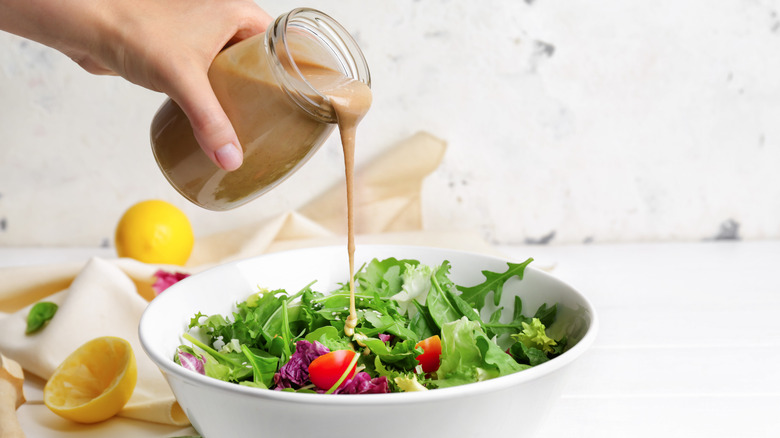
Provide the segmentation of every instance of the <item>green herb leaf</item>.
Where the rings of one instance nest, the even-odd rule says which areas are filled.
[[[557,303],[551,306],[549,306],[545,303],[538,308],[533,317],[539,319],[544,326],[550,326],[555,320],[557,313]]]
[[[499,322],[500,314],[497,315],[501,309],[498,310],[491,316],[490,321],[483,325],[489,335],[514,334],[521,332],[523,329],[523,323],[531,323],[531,318],[527,317],[522,314],[522,301],[519,296],[514,296],[514,308],[512,317],[513,319],[506,323]]]
[[[197,339],[188,333],[185,333],[181,336],[203,351],[206,358],[205,371],[207,376],[214,377],[221,380],[237,382],[243,380],[252,375],[252,367],[247,363],[247,359],[243,353],[221,353]]]
[[[387,314],[381,314],[372,310],[368,310],[363,313],[365,320],[369,322],[375,329],[376,333],[389,333],[399,337],[400,339],[419,341],[415,332],[406,327],[408,320],[402,319],[399,315],[394,316]]]
[[[530,347],[520,342],[517,342],[511,346],[509,351],[512,357],[513,357],[520,363],[530,366],[535,366],[549,360],[547,354],[538,348]]]
[[[440,333],[440,331],[434,320],[433,320],[427,307],[415,301],[412,301],[417,310],[416,314],[412,317],[409,326],[410,330],[414,331],[417,335],[417,339],[425,339]]]
[[[29,335],[38,331],[43,328],[46,323],[53,318],[59,307],[55,303],[42,301],[33,305],[27,317],[27,324],[25,333]]]
[[[415,348],[416,341],[412,340],[408,340],[400,342],[396,342],[390,347],[384,342],[376,338],[368,338],[361,341],[376,357],[386,364],[391,364],[397,369],[409,371],[413,370],[418,364],[416,357],[422,353],[422,349]]]
[[[438,387],[446,387],[484,380],[516,372],[525,368],[511,357],[507,354],[483,332],[478,322],[469,320],[464,317],[456,321],[446,324],[442,329],[442,347],[441,364],[437,372],[438,378],[435,382]]]
[[[402,275],[406,268],[407,264],[415,266],[420,262],[412,260],[401,260],[392,258],[382,260],[374,259],[356,274],[356,283],[361,291],[374,291],[379,293],[381,297],[388,298],[398,294],[402,289]]]
[[[433,285],[427,294],[426,304],[430,313],[431,317],[440,329],[447,323],[455,321],[459,319],[463,316],[453,303],[449,301],[448,296],[444,291],[447,286],[451,283],[446,278],[449,268],[448,262],[444,262],[442,266],[437,270],[437,274],[432,277]]]
[[[458,287],[462,293],[461,297],[479,311],[484,307],[486,296],[493,291],[494,305],[499,306],[504,284],[506,281],[515,276],[522,280],[525,268],[534,260],[530,258],[520,264],[508,263],[508,270],[502,273],[491,272],[486,270],[482,272],[486,279],[483,283],[470,287]]]
[[[272,355],[266,352],[258,350],[252,350],[245,345],[241,345],[242,351],[252,367],[253,371],[253,386],[262,387],[266,389],[272,385],[273,381],[273,377],[278,368],[279,358]]]

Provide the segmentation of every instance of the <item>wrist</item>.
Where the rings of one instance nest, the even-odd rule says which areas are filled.
[[[105,2],[100,0],[91,1],[79,0],[0,0],[0,8],[3,12],[0,16],[0,29],[58,50],[73,58],[75,54],[83,54],[90,53],[100,41],[100,33],[107,28],[104,24],[106,16],[101,10]]]

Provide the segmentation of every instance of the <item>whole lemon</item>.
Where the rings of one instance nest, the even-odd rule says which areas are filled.
[[[170,203],[160,200],[146,200],[138,203],[130,207],[122,216],[117,226],[115,234],[115,247],[119,257],[129,257],[145,263],[160,264],[184,265],[190,257],[194,242],[194,234],[188,218],[180,209]]]

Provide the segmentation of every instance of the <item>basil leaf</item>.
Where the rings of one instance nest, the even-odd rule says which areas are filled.
[[[46,323],[53,318],[59,307],[55,303],[42,301],[35,304],[30,310],[27,317],[27,325],[25,333],[29,335],[38,331],[43,328]]]

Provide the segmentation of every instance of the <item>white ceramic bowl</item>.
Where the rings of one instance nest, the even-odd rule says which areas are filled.
[[[189,371],[174,363],[173,357],[191,317],[199,311],[208,314],[230,314],[237,302],[242,301],[259,286],[295,292],[316,279],[315,290],[327,292],[348,279],[347,248],[339,246],[298,250],[271,254],[219,266],[180,281],[152,301],[141,318],[139,329],[140,340],[146,352],[164,373],[179,403],[197,430],[206,438],[247,436],[276,438],[293,437],[331,437],[348,438],[364,436],[375,438],[407,436],[422,437],[532,437],[552,404],[559,396],[570,364],[591,346],[597,331],[596,313],[587,299],[572,287],[531,266],[525,270],[524,280],[511,279],[505,284],[501,305],[511,310],[515,294],[521,297],[527,315],[543,303],[559,304],[558,320],[549,329],[554,335],[567,334],[570,348],[557,358],[527,370],[483,382],[422,392],[357,395],[301,394],[258,389],[225,382]],[[433,267],[448,259],[452,265],[451,278],[458,285],[469,286],[484,282],[481,270],[506,271],[506,260],[470,253],[432,248],[382,245],[357,247],[355,269],[373,258],[397,258],[416,259]],[[485,313],[494,310],[486,305]]]

